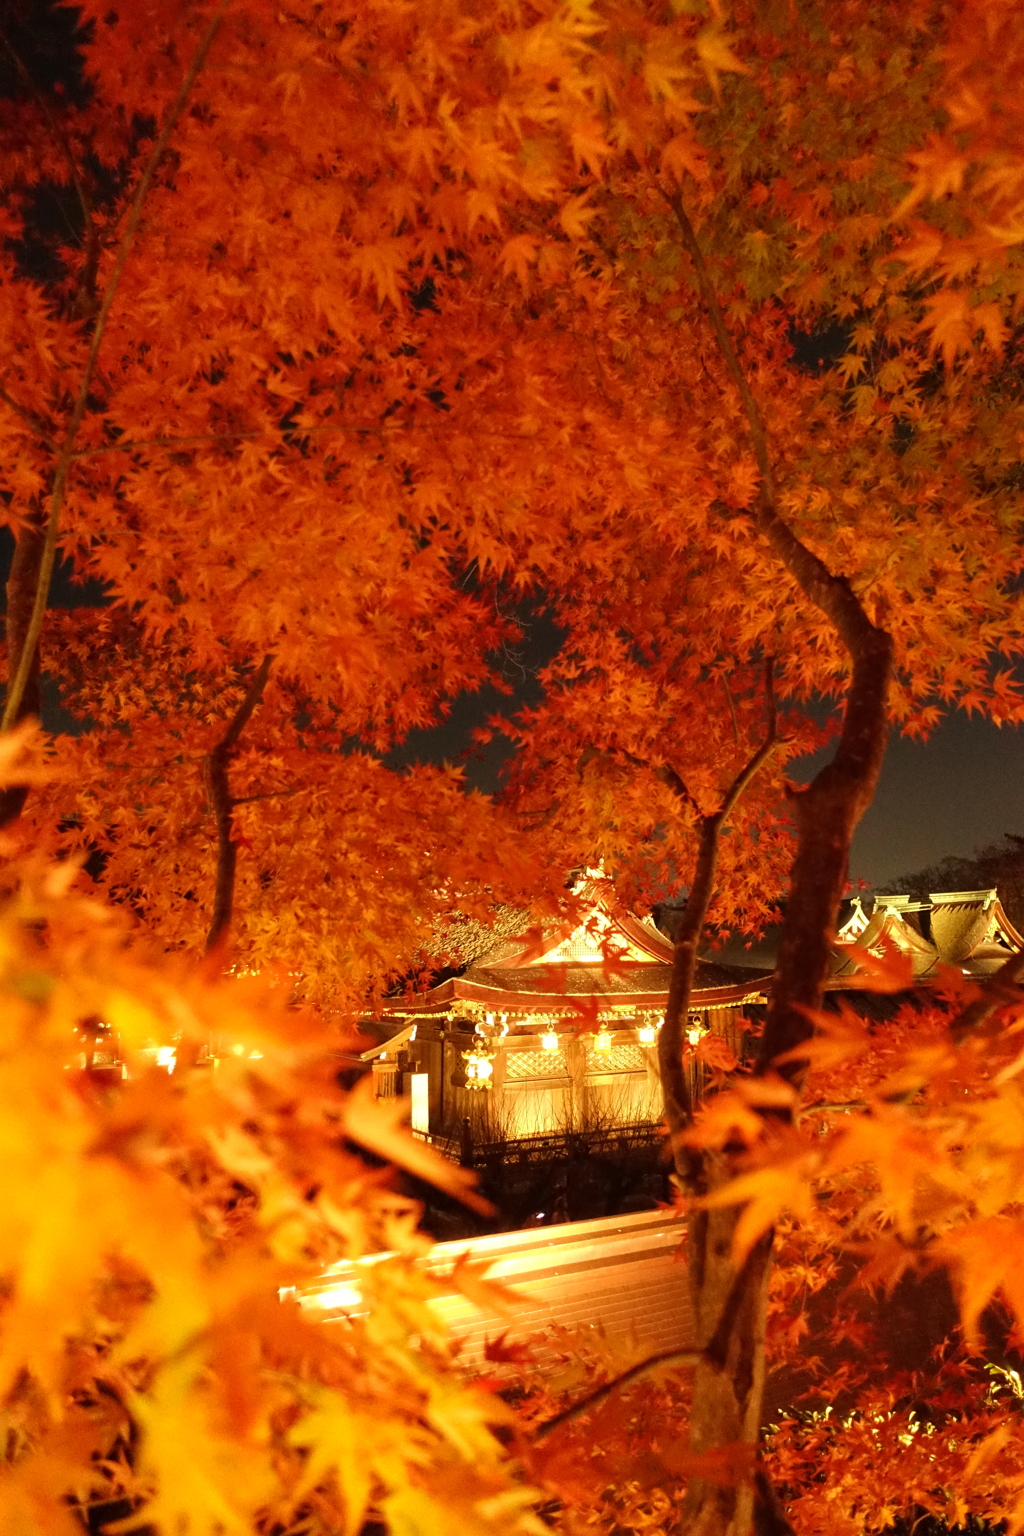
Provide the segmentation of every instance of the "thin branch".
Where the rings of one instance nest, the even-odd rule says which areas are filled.
[[[676,769],[669,763],[656,766],[650,765],[655,773],[676,795],[681,800],[689,806],[697,816],[701,814],[696,800],[686,783]]]
[[[247,691],[224,735],[204,760],[204,774],[209,800],[215,818],[218,841],[218,858],[213,908],[206,946],[207,954],[223,939],[231,920],[237,860],[237,845],[234,838],[233,809],[237,803],[231,796],[228,775],[230,761],[241,734],[262,697],[274,657],[268,653],[254,674]]]
[[[52,449],[55,445],[52,439],[53,424],[48,422],[36,412],[21,404],[0,384],[0,399],[17,415],[27,423],[33,427],[47,447]]]
[[[278,441],[292,437],[309,437],[332,432],[343,433],[347,432],[364,434],[383,433],[385,424],[381,422],[361,424],[339,422],[310,426],[188,435],[178,437],[163,435],[141,440],[121,441],[76,451],[72,456],[75,461],[110,453],[129,453],[155,447],[173,449],[242,441],[256,441],[263,439]]]
[[[800,1112],[801,1116],[812,1114],[839,1113],[848,1113],[865,1110],[868,1106],[864,1100],[852,1100],[831,1103],[827,1102],[819,1102],[801,1105]]]
[[[130,453],[152,447],[172,449],[239,441],[312,437],[332,432],[384,436],[389,435],[389,428],[398,427],[405,433],[415,429],[431,431],[439,424],[435,419],[413,420],[410,414],[403,417],[393,414],[385,419],[362,423],[337,421],[319,425],[224,433],[184,435],[179,437],[164,435],[138,440],[120,441],[78,450],[70,455],[73,462],[110,453]],[[536,442],[536,434],[474,426],[474,437],[488,437],[504,442]]]
[[[539,1442],[563,1425],[580,1417],[597,1407],[616,1391],[645,1376],[657,1368],[672,1364],[695,1367],[703,1357],[703,1352],[677,1349],[662,1352],[640,1362],[596,1389],[544,1422],[533,1431],[532,1440]]]
[[[1008,958],[987,980],[982,995],[969,1004],[955,1016],[950,1025],[950,1033],[955,1043],[960,1044],[971,1033],[979,1028],[1001,1007],[1020,1001],[1020,984],[1024,979],[1024,949]]]
[[[714,889],[721,830],[740,798],[779,744],[773,680],[773,658],[768,658],[765,665],[766,709],[766,735],[761,744],[733,778],[714,813],[698,816],[699,845],[695,874],[673,947],[673,961],[664,1022],[658,1038],[659,1075],[677,1175],[688,1185],[692,1182],[696,1166],[695,1157],[682,1141],[682,1131],[693,1116],[690,1087],[682,1059],[683,1037],[696,968],[698,948]]]
[[[616,747],[605,749],[589,746],[580,757],[577,767],[577,773],[592,757],[601,755],[621,759],[636,767],[644,768],[652,772],[673,791],[676,796],[690,807],[698,818],[701,816],[700,808],[684,780],[675,768],[669,764],[655,764],[630,752],[626,748]]]
[[[31,619],[14,677],[10,681],[0,731],[9,731],[17,721],[22,697],[32,672],[33,661],[39,643],[55,560],[60,518],[77,435],[82,424],[105,330],[153,179],[231,0],[223,0],[203,37],[143,171],[130,208],[128,219],[96,318],[86,363],[53,475],[45,537]]]
[[[722,681],[728,704],[733,728],[734,738],[738,745],[740,741],[740,737],[734,703],[731,691],[729,687],[727,678],[723,676]]]
[[[299,786],[293,788],[261,793],[243,797],[232,797],[232,807],[268,800],[274,798],[289,797],[300,794],[310,792],[321,786],[314,784]]]
[[[221,742],[215,750],[230,754],[233,750],[260,700],[268,677],[270,668],[275,658],[273,654],[267,654],[263,658],[258,669],[254,675],[251,684]]]
[[[775,499],[774,485],[764,426],[760,411],[738,359],[731,336],[727,330],[704,257],[679,193],[666,191],[664,187],[659,187],[662,196],[674,214],[679,225],[685,247],[693,263],[701,293],[725,364],[739,393],[746,417],[762,482],[762,497],[772,507]]]
[[[872,798],[884,756],[888,723],[887,702],[893,663],[893,637],[872,622],[847,578],[833,575],[825,563],[797,537],[779,513],[764,422],[724,320],[710,272],[679,192],[660,191],[676,219],[724,365],[739,394],[760,476],[755,525],[807,599],[829,622],[850,656],[851,671],[842,730],[835,756],[792,801],[799,832],[771,1002],[756,1064],[758,1073],[768,1070],[775,1056],[789,1055],[783,1072],[792,1082],[801,1079],[807,1067],[792,1051],[812,1034],[811,1011],[818,1007],[830,957],[830,939],[847,875],[850,839],[860,818]]]
[[[777,717],[773,681],[774,659],[768,657],[765,667],[765,677],[767,708],[767,718],[766,737],[761,746],[736,776],[725,793],[717,814],[723,819],[729,815],[759,769],[775,749],[781,744],[777,734]]]
[[[851,654],[868,633],[878,634],[845,577],[833,575],[823,561],[797,538],[779,513],[764,421],[724,320],[709,270],[680,194],[661,189],[661,195],[676,217],[685,247],[691,259],[704,304],[724,362],[740,396],[760,476],[758,519],[766,536],[807,597],[817,606],[835,627]]]

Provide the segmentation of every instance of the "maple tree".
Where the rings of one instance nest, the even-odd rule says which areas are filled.
[[[307,977],[346,978],[330,935],[373,913],[380,867],[357,889],[358,849],[380,835],[380,797],[406,796],[420,853],[402,852],[406,893],[388,911],[420,912],[413,940],[430,930],[430,894],[447,883],[430,869],[430,841],[459,805],[462,832],[487,816],[432,770],[401,782],[350,750],[353,739],[379,751],[432,718],[438,701],[489,676],[485,654],[510,630],[488,597],[468,591],[462,574],[490,560],[491,538],[472,535],[483,477],[466,475],[486,408],[477,402],[450,431],[450,326],[406,296],[431,285],[434,262],[447,269],[505,186],[549,187],[543,171],[517,168],[503,146],[537,110],[540,86],[526,70],[504,121],[482,109],[470,135],[448,113],[443,80],[489,68],[453,6],[428,27],[368,8],[356,27],[322,16],[170,5],[121,17],[86,10],[88,107],[16,91],[5,125],[7,350],[13,361],[3,383],[8,518],[19,539],[8,592],[9,723],[36,706],[37,641],[57,538],[82,572],[107,584],[109,607],[46,623],[46,661],[92,729],[65,747],[77,759],[74,796],[39,797],[36,822],[58,819],[107,856],[106,879],[158,922],[167,941],[191,943],[220,926],[207,895],[238,836],[263,839],[236,923],[239,960],[253,964],[288,951]],[[74,188],[81,206],[80,247],[52,252],[58,274],[42,284],[19,268],[16,245],[35,186],[56,181]],[[244,739],[216,748],[260,666],[270,669]],[[471,517],[448,518],[445,507],[460,470],[475,483]],[[400,972],[410,951],[400,932],[380,932],[370,947],[378,969],[387,946]],[[310,133],[309,100],[323,88],[335,94],[319,141]],[[551,47],[570,48],[579,27],[553,20]],[[310,894],[305,871],[321,862],[320,890]],[[451,179],[437,184],[434,166],[443,152]],[[14,787],[6,814],[19,811],[25,796]],[[297,842],[306,860],[287,876]],[[218,769],[204,795],[203,767]]]
[[[898,194],[915,134],[938,133],[944,104],[934,55],[917,69],[886,26],[917,28],[921,17],[867,19],[853,8],[806,12],[804,25],[735,8],[736,51],[703,32],[719,68],[741,78],[688,96],[659,77],[660,112],[640,86],[627,15],[597,63],[609,108],[607,161],[587,185],[592,213],[584,249],[595,281],[606,280],[603,321],[629,366],[617,404],[662,421],[666,443],[648,466],[648,484],[660,474],[687,503],[645,497],[630,533],[630,575],[639,582],[650,568],[635,553],[664,539],[683,623],[693,581],[720,580],[718,604],[699,605],[697,649],[706,670],[772,655],[792,693],[839,690],[844,702],[835,757],[792,804],[798,835],[775,982],[756,1070],[765,1075],[780,1060],[783,1081],[765,1088],[760,1114],[789,1121],[820,999],[853,830],[874,789],[890,719],[926,730],[942,700],[991,709],[997,719],[1020,718],[1012,672],[991,668],[993,653],[1019,650],[1019,606],[1011,588],[1019,560],[1019,441],[1012,271],[993,297],[1000,323],[978,302],[993,280],[968,264],[977,330],[985,339],[957,364],[943,320],[947,300],[922,278],[919,228],[905,235]],[[663,1083],[679,1178],[696,1202],[688,1252],[698,1339],[690,1433],[694,1452],[759,1440],[771,1221],[744,1240],[742,1159],[730,1141],[695,1145],[678,1061],[703,902],[694,901],[693,920],[679,937],[673,1012],[661,1036]],[[750,1475],[727,1487],[696,1475],[688,1486],[687,1528],[718,1531],[777,1518]],[[814,381],[787,364],[794,328],[837,320],[849,339],[839,364]],[[574,576],[607,592],[616,529],[602,521],[600,553],[574,549]],[[648,664],[652,623],[638,595],[632,615],[606,601],[604,613]],[[696,83],[700,68],[683,51],[692,34],[669,25],[661,64]],[[675,744],[660,744],[651,767],[665,772],[687,754],[687,718],[679,711]],[[886,93],[896,87],[923,110],[885,112]],[[822,116],[839,92],[851,104],[829,133]],[[588,739],[603,746],[605,721],[593,720]],[[707,896],[711,851],[695,882]],[[903,212],[932,189],[922,178]],[[588,740],[570,713],[567,737]],[[655,595],[651,607],[664,627],[665,607]]]
[[[9,1182],[2,1221],[4,1300],[0,1373],[5,1446],[0,1471],[0,1531],[80,1532],[85,1514],[173,1531],[359,1531],[369,1510],[380,1512],[392,1530],[539,1531],[528,1507],[533,1498],[493,1432],[508,1409],[455,1378],[450,1346],[426,1305],[437,1284],[400,1257],[374,1267],[361,1320],[339,1334],[307,1318],[291,1295],[334,1257],[384,1250],[407,1256],[423,1250],[416,1203],[394,1192],[386,1170],[371,1170],[344,1136],[472,1201],[472,1176],[437,1156],[364,1094],[345,1095],[336,1085],[337,1030],[290,1004],[287,987],[147,954],[118,910],[74,891],[74,867],[23,854],[4,836],[5,884],[2,972],[5,1080],[12,1086],[1,1131]],[[3,783],[44,781],[48,770],[22,733],[3,738],[0,773]],[[169,1073],[154,1047],[171,1038],[177,1059]],[[463,1275],[470,1294],[486,1295],[486,1284],[468,1265]]]
[[[8,593],[8,727],[36,709],[39,665],[49,667],[91,729],[59,745],[60,773],[4,792],[9,844],[101,849],[106,883],[170,949],[230,943],[239,968],[283,964],[309,998],[355,1004],[404,968],[452,902],[486,913],[500,884],[553,896],[567,850],[542,813],[581,814],[575,836],[623,861],[633,822],[648,839],[633,863],[699,874],[709,901],[717,856],[721,920],[750,919],[786,854],[777,822],[786,756],[817,738],[803,708],[817,695],[839,701],[835,758],[789,806],[797,837],[778,972],[755,1085],[718,1101],[699,1138],[665,1076],[678,1175],[697,1198],[689,1247],[698,1325],[686,1518],[692,1530],[739,1533],[777,1514],[749,1466],[726,1484],[709,1475],[715,1454],[759,1439],[772,1221],[788,1200],[806,1215],[811,1159],[795,1120],[853,828],[873,791],[889,722],[922,732],[955,702],[1012,721],[1021,710],[1009,663],[1021,647],[1016,138],[1011,96],[1022,25],[1013,8],[981,0],[936,19],[926,8],[842,4],[669,11],[640,4],[477,8],[452,0],[424,7],[151,2],[117,11],[83,4],[85,91],[58,99],[29,78],[2,102],[4,372],[0,379],[4,513],[18,540]],[[546,590],[570,635],[546,706],[516,726],[525,755],[507,807],[467,795],[451,770],[391,773],[377,755],[488,673],[485,654],[509,632],[499,598],[516,587]],[[58,185],[73,193],[79,238],[34,273],[21,252],[36,191]],[[979,1193],[971,1220],[942,1217],[934,1249],[962,1267],[1013,1214]],[[58,548],[109,592],[105,609],[45,616],[49,576]],[[793,366],[794,335],[833,324],[844,352],[819,374]],[[696,951],[695,901],[661,1049],[670,1066]],[[885,1111],[872,1102],[860,1150],[888,1158]],[[769,659],[787,746],[772,740],[764,679]],[[417,1476],[382,1467],[400,1530],[402,1488]],[[735,807],[727,803],[745,764],[761,769]],[[49,953],[80,952],[52,917]],[[50,1342],[79,1326],[69,1312],[51,1313]],[[956,1178],[981,1183],[947,1135]],[[984,1154],[1006,1168],[1015,1150],[997,1136]],[[227,1518],[200,1489],[198,1518]],[[693,831],[706,830],[703,865],[693,865]]]

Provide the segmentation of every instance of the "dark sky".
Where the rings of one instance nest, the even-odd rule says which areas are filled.
[[[926,743],[892,736],[876,797],[856,832],[851,857],[851,879],[881,888],[903,874],[930,866],[948,854],[967,855],[1006,832],[1024,832],[1024,731],[957,714],[949,716]],[[517,692],[513,701],[492,690],[457,700],[447,721],[433,731],[418,731],[391,760],[397,764],[416,760],[435,761],[457,757],[469,748],[472,726],[486,723],[489,713],[509,712],[515,703],[536,704],[542,694],[534,672],[555,653],[559,634],[546,616],[527,617],[525,610],[519,614],[527,629],[520,665],[506,659],[501,670]],[[500,741],[465,762],[470,782],[488,791],[496,786],[504,755]],[[803,782],[818,765],[814,760],[793,764],[793,776]]]
[[[925,744],[894,737],[890,743],[876,797],[856,832],[851,857],[851,880],[881,887],[903,874],[934,864],[947,854],[967,855],[1006,832],[1024,832],[1024,731],[952,715]],[[443,758],[446,753],[456,757],[468,742],[471,726],[483,722],[490,711],[509,707],[497,693],[459,700],[448,722],[434,732],[419,732],[400,754],[404,760]],[[482,788],[492,788],[500,765],[500,751],[492,746],[480,761],[467,762],[468,777]],[[800,764],[794,764],[794,777],[799,776]]]
[[[953,714],[923,744],[894,737],[890,743],[878,791],[856,834],[851,857],[851,879],[880,887],[904,874],[935,863],[948,854],[965,855],[1008,832],[1024,833],[1024,729],[999,728],[983,720]],[[396,766],[418,760],[439,762],[469,753],[464,762],[470,783],[489,792],[496,787],[504,754],[502,741],[473,754],[470,732],[492,714],[539,702],[542,693],[535,674],[556,652],[560,636],[551,619],[522,607],[517,615],[526,632],[520,650],[500,658],[499,669],[516,692],[511,700],[493,688],[457,699],[446,722],[431,731],[418,731],[388,759]],[[60,606],[99,601],[99,589],[92,583],[83,592],[60,573],[54,583],[54,599]],[[67,729],[72,719],[56,707],[55,693],[50,689],[45,721],[50,729]],[[0,577],[5,576],[12,542],[7,530],[0,530]],[[806,777],[795,763],[794,778]]]
[[[951,715],[925,744],[899,739],[891,740],[877,794],[855,835],[851,861],[851,876],[880,886],[903,873],[931,865],[947,854],[967,854],[1007,832],[1024,833],[1024,732],[1021,728],[997,727],[986,721]]]

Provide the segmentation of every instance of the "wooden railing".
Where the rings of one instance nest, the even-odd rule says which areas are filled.
[[[519,1138],[482,1139],[474,1135],[472,1125],[467,1120],[458,1136],[434,1134],[432,1140],[434,1147],[445,1155],[468,1166],[484,1166],[489,1162],[498,1161],[504,1164],[523,1164],[568,1161],[581,1155],[620,1154],[631,1149],[652,1148],[660,1143],[664,1134],[660,1124],[644,1123],[538,1134]]]

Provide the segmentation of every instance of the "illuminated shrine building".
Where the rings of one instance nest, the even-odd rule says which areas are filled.
[[[478,1141],[505,1142],[552,1135],[610,1133],[619,1128],[657,1125],[662,1116],[656,1063],[657,1033],[664,1015],[673,954],[671,942],[650,919],[613,916],[594,887],[591,913],[578,927],[563,926],[544,935],[499,941],[458,975],[442,981],[414,1003],[395,1003],[382,1022],[389,1035],[362,1056],[371,1065],[379,1097],[411,1096],[413,1129],[454,1144],[469,1131]],[[837,940],[830,992],[855,991],[859,985],[855,946],[879,955],[907,955],[916,987],[939,980],[942,965],[956,965],[964,974],[985,976],[1024,944],[993,890],[936,894],[925,903],[903,896],[878,896],[870,916],[858,899],[847,906]],[[761,1017],[771,984],[771,946],[762,944],[729,965],[705,958],[698,963],[688,1033],[691,1048],[708,1030],[723,1035],[739,1058],[743,1055],[748,1024]],[[692,1055],[688,1068],[699,1080],[702,1070]]]
[[[458,975],[439,983],[414,1005],[397,1005],[388,1016],[400,1028],[371,1053],[379,1094],[411,1093],[414,1128],[456,1140],[468,1115],[479,1137],[501,1140],[656,1123],[661,1117],[656,1063],[657,1031],[663,1018],[672,960],[672,944],[650,920],[613,917],[596,897],[592,910],[579,926],[557,928],[543,936],[500,941]],[[702,963],[699,978],[702,1026],[728,1030],[744,1000],[763,1001],[756,972]]]

